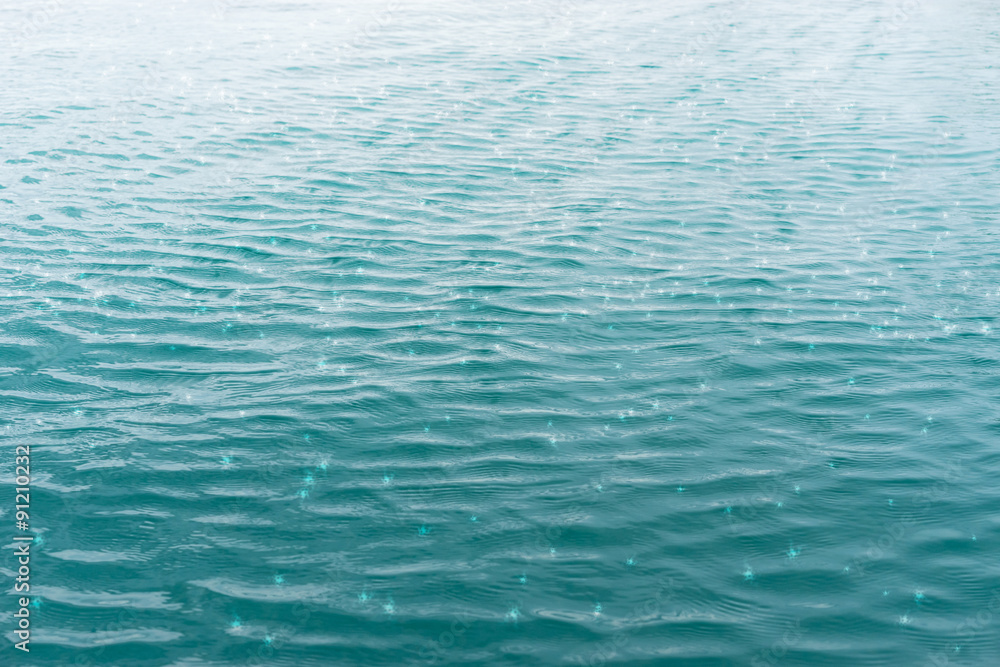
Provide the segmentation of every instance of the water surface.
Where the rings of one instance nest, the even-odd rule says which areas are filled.
[[[160,666],[273,665],[991,665],[1000,660],[1000,459],[997,452],[1000,278],[997,77],[1000,13],[994,2],[706,2],[268,2],[90,2],[10,5],[0,11],[4,81],[0,141],[0,394],[6,446],[32,444],[33,631],[30,657],[6,647],[4,664]],[[13,595],[0,614],[4,633],[12,628]],[[5,578],[16,568],[9,544],[0,563]],[[12,498],[1,508],[5,530],[14,524]],[[2,473],[12,487],[13,457],[5,454]]]

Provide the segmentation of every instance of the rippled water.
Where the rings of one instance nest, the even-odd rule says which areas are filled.
[[[156,3],[58,1],[3,8],[0,357],[5,483],[13,488],[13,445],[32,445],[32,653],[3,649],[11,665],[988,665],[1000,662],[1000,459],[997,452],[1000,276],[997,82],[1000,12],[994,2],[597,2],[593,0],[347,3],[242,1]],[[0,507],[4,531],[14,534],[13,490]],[[0,612],[0,630],[12,638],[14,595]],[[17,565],[6,537],[1,571],[9,581]]]

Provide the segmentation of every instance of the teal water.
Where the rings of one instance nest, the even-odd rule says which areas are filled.
[[[445,2],[86,2],[9,3],[0,12],[3,104],[0,108],[0,393],[3,440],[0,575],[14,576],[14,445],[32,446],[32,652],[3,647],[2,665],[634,665],[1000,665],[1000,464],[998,407],[1000,263],[997,81],[1000,13],[995,2],[597,2],[593,0]],[[17,596],[7,589],[0,629],[11,640]]]

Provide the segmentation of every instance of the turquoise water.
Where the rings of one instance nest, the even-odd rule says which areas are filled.
[[[14,577],[14,445],[31,444],[31,654],[3,646],[3,665],[811,665],[1000,665],[1000,465],[998,407],[1000,268],[997,74],[1000,16],[995,2],[526,2],[126,2],[40,3],[0,9],[4,81],[0,149],[0,391],[4,439],[1,574]],[[0,631],[13,639],[15,594],[0,608]]]

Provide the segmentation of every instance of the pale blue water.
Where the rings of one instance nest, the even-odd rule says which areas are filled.
[[[0,9],[3,90],[0,139],[0,394],[4,440],[1,575],[13,584],[14,445],[32,445],[31,654],[3,646],[3,665],[787,665],[1000,665],[1000,422],[998,418],[1000,263],[997,81],[1000,13],[993,2],[594,2],[150,2],[56,1]],[[0,631],[13,640],[13,589],[0,610]]]

